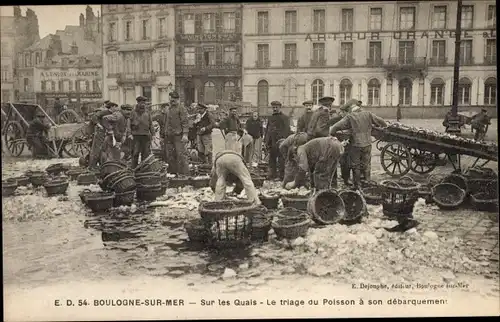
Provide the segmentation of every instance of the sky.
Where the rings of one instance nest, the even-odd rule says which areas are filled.
[[[79,17],[80,13],[85,14],[86,5],[48,5],[44,6],[40,5],[41,6],[20,6],[23,17],[26,15],[26,9],[29,8],[33,10],[37,15],[39,24],[40,38],[42,38],[59,30],[63,30],[68,25],[79,25]],[[13,6],[1,6],[0,9],[1,16],[13,16]],[[95,15],[101,11],[100,5],[91,5]]]

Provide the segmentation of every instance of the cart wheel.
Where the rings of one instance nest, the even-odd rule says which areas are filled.
[[[80,123],[82,122],[81,118],[74,110],[68,109],[69,110],[65,110],[58,115],[57,118],[57,123],[60,124],[76,123]]]
[[[382,166],[386,173],[392,176],[402,176],[408,173],[411,168],[412,158],[411,154],[407,148],[403,145],[397,142],[393,142],[388,144],[382,148],[380,157]]]
[[[91,140],[88,135],[86,125],[83,125],[81,128],[74,132],[69,142],[64,145],[63,149],[65,153],[69,156],[74,158],[86,156],[90,151],[90,142]]]
[[[412,148],[410,150],[411,156],[412,154],[411,170],[419,174],[426,174],[431,172],[435,169],[437,160],[438,160],[438,155],[430,152]]]
[[[12,156],[17,157],[21,155],[24,149],[26,141],[24,131],[20,123],[16,121],[11,121],[6,124],[4,135],[4,139],[7,150]]]
[[[378,140],[376,142],[376,147],[379,151],[383,151],[382,150],[384,146],[382,145],[383,143],[382,141]]]
[[[160,127],[159,123],[157,121],[153,121],[154,135],[152,138],[151,147],[151,149],[162,149],[161,144]]]

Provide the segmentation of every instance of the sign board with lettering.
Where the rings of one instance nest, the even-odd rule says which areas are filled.
[[[75,81],[76,80],[89,80],[87,81],[100,80],[102,76],[101,69],[96,68],[76,69],[63,69],[36,69],[35,74],[35,82],[40,82],[45,80],[54,81],[64,80],[66,79]]]

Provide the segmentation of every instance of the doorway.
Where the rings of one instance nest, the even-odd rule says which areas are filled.
[[[187,82],[184,88],[184,102],[185,106],[190,106],[195,100],[195,90],[194,86],[192,82]]]

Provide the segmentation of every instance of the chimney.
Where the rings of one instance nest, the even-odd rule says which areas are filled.
[[[78,47],[75,41],[74,40],[70,48],[70,50],[72,55],[78,55]]]
[[[79,17],[79,23],[80,27],[84,27],[85,23],[85,18],[82,12]]]

